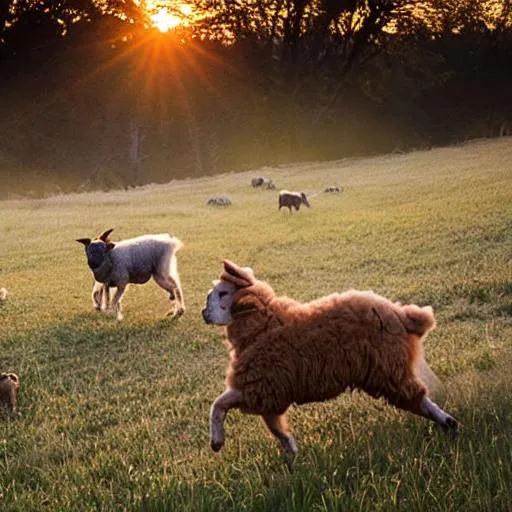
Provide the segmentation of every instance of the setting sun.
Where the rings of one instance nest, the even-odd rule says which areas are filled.
[[[158,12],[150,16],[150,18],[154,25],[159,30],[163,33],[167,32],[172,29],[183,23],[180,17],[176,15],[171,13],[165,8],[161,8]]]
[[[179,7],[171,9],[170,7],[161,7],[158,11],[154,12],[149,17],[152,23],[160,32],[165,33],[179,26],[187,26],[190,21],[188,18],[192,15],[193,9],[190,4],[182,3]]]

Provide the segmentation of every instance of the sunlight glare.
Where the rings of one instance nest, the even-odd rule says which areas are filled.
[[[193,11],[192,5],[188,4],[181,4],[180,9],[181,13],[185,16],[191,16]]]
[[[149,17],[160,32],[165,33],[181,24],[182,22],[181,18],[171,13],[165,8],[161,8],[158,12]]]

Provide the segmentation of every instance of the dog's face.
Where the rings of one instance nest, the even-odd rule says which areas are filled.
[[[203,320],[208,324],[219,325],[228,325],[232,322],[231,308],[237,288],[234,284],[221,280],[213,281],[214,287],[208,291],[206,306],[202,311]]]

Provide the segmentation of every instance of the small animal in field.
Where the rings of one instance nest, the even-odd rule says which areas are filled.
[[[16,405],[16,398],[17,392],[20,386],[20,382],[19,378],[16,374],[12,373],[0,373],[0,403],[7,407],[9,412],[12,417],[17,417],[19,414]]]
[[[213,196],[208,199],[207,204],[207,205],[214,206],[231,206],[232,202],[231,201],[228,197],[224,196]]]
[[[251,182],[251,186],[254,188],[258,188],[259,187],[264,189],[271,190],[275,189],[275,185],[272,180],[272,179],[261,176],[256,177],[252,178]]]
[[[309,208],[311,206],[309,202],[305,193],[301,192],[296,192],[285,190],[281,190],[279,194],[279,202],[278,211],[283,207],[288,207],[291,214],[292,212],[292,206],[297,212],[302,204],[303,204]]]
[[[332,186],[330,186],[325,188],[324,191],[324,193],[339,193],[343,191],[343,188],[336,185]]]
[[[3,288],[0,288],[0,302],[3,302],[7,300],[8,295],[8,291],[5,287],[1,287]]]
[[[287,424],[286,415],[289,405],[325,401],[336,397],[347,389],[364,391],[374,398],[383,397],[392,405],[433,421],[446,430],[458,428],[458,422],[429,398],[427,388],[420,378],[420,368],[427,368],[423,355],[423,339],[436,325],[432,308],[395,303],[370,291],[349,291],[333,294],[305,303],[286,297],[279,297],[268,284],[257,279],[250,268],[243,268],[225,259],[221,276],[209,293],[202,314],[206,323],[225,326],[230,353],[225,391],[214,400],[210,414],[210,437],[212,450],[219,451],[225,443],[224,421],[229,409],[236,408],[247,414],[260,415],[269,430],[278,440],[290,463],[297,452],[297,445]]]
[[[173,309],[166,316],[180,317],[185,311],[184,300],[177,265],[177,258],[176,253],[183,247],[183,243],[177,238],[168,234],[154,234],[144,235],[116,242],[111,241],[109,236],[113,229],[109,229],[95,239],[85,238],[77,239],[85,248],[88,265],[94,276],[95,282],[92,293],[93,306],[98,310],[108,310],[110,303],[110,287],[117,287],[112,304],[118,320],[123,320],[121,300],[129,284],[144,284],[152,277],[158,285],[169,293],[170,300],[175,301]]]
[[[261,187],[265,181],[266,179],[266,178],[262,176],[258,176],[251,179],[251,186],[254,188]]]

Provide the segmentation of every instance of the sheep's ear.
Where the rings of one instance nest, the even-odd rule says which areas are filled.
[[[99,239],[105,242],[107,241],[108,237],[113,230],[115,229],[113,228],[112,228],[102,233],[99,237]]]
[[[258,305],[262,306],[258,299],[253,295],[246,295],[238,300],[234,301],[231,307],[231,315],[234,317],[238,317],[256,312],[261,308]]]
[[[246,287],[252,285],[255,281],[254,274],[250,268],[246,267],[242,268],[237,265],[229,260],[224,260],[224,271],[221,276],[221,279],[229,282],[237,286],[242,287]]]
[[[110,250],[111,250],[117,245],[113,242],[108,242],[107,245],[107,249]]]
[[[87,247],[91,242],[91,239],[89,238],[81,238],[76,240],[77,242],[81,243]]]

